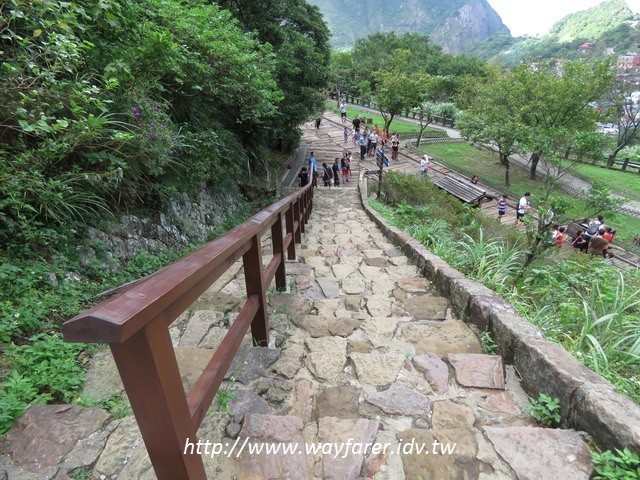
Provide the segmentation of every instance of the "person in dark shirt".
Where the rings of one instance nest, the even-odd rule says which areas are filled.
[[[333,164],[332,165],[333,176],[334,182],[334,186],[340,186],[340,169],[341,171],[340,162],[340,158],[336,157]]]
[[[358,115],[356,115],[352,122],[353,123],[353,127],[355,132],[359,132],[361,121]]]
[[[309,180],[308,172],[306,167],[302,167],[300,172],[298,176],[299,180],[299,186],[302,187],[306,186],[308,184]]]

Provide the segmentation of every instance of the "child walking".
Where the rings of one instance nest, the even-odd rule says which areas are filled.
[[[507,200],[508,196],[505,194],[503,194],[501,199],[499,200],[497,205],[498,207],[498,215],[497,219],[501,222],[503,217],[506,213],[507,204]]]

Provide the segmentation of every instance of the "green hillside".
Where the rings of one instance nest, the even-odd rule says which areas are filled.
[[[640,32],[634,22],[634,15],[623,0],[608,0],[597,6],[584,11],[568,15],[554,25],[548,34],[540,38],[497,36],[480,43],[471,54],[483,59],[496,61],[512,66],[523,61],[538,61],[551,60],[559,58],[572,59],[587,55],[592,56],[602,56],[613,50],[613,54],[620,55],[632,50],[636,50]],[[579,47],[587,42],[595,44],[593,48],[583,52]]]
[[[633,14],[626,4],[624,0],[609,0],[597,6],[582,12],[569,15],[565,17],[554,25],[550,31],[550,35],[555,36],[560,43],[570,42],[579,38],[597,39],[609,32],[616,29],[621,25],[633,18]]]

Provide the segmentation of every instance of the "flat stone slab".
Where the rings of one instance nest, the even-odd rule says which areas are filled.
[[[408,293],[414,294],[419,293],[424,293],[429,291],[429,283],[427,279],[423,277],[406,277],[408,278],[399,279],[397,283],[399,288],[404,291]]]
[[[372,258],[366,258],[365,257],[364,262],[367,266],[376,267],[384,267],[388,261],[384,258],[380,257],[374,257]]]
[[[417,354],[426,354],[431,353],[436,355],[442,357],[450,353],[481,353],[482,349],[477,337],[465,323],[455,320],[427,323],[421,324],[408,324],[402,328],[402,334],[408,342],[415,344]]]
[[[475,417],[472,409],[464,405],[459,405],[448,400],[433,402],[432,426],[433,430],[462,428],[469,430],[472,428],[475,422]]]
[[[332,387],[325,388],[316,398],[315,403],[315,418],[321,418],[327,416],[342,418],[358,418],[359,400],[361,392],[356,386],[346,385],[342,386]]]
[[[340,337],[330,337],[311,338],[306,339],[305,343],[310,352],[334,352],[344,354],[346,353],[347,339]]]
[[[503,361],[501,356],[488,355],[482,354],[450,354],[447,359],[453,367],[456,373],[456,379],[460,385],[468,387],[484,388],[505,390],[505,373]]]
[[[152,469],[150,460],[141,437],[141,433],[134,417],[128,416],[121,420],[116,428],[109,437],[104,449],[95,465],[94,474],[98,477],[103,474],[108,478],[150,478],[145,476]]]
[[[213,354],[213,350],[193,347],[179,347],[174,349],[182,381],[186,395],[190,392],[202,372],[207,365]]]
[[[342,279],[342,290],[347,294],[362,294],[365,290],[365,279],[360,273],[354,273]]]
[[[300,417],[305,425],[312,421],[312,413],[313,400],[317,392],[312,381],[305,378],[297,380],[293,386],[292,403],[288,415]]]
[[[408,298],[403,301],[404,307],[407,312],[417,320],[445,320],[447,308],[449,307],[449,302],[446,298],[435,296],[423,295]]]
[[[448,365],[436,355],[432,354],[425,354],[421,355],[417,355],[412,358],[413,363],[418,370],[423,373],[433,390],[438,393],[446,393],[448,389],[449,373]]]
[[[349,317],[321,316],[317,315],[308,315],[298,320],[294,320],[294,324],[300,328],[307,331],[312,337],[335,336],[347,337],[358,327],[359,322]]]
[[[287,261],[285,264],[285,267],[287,275],[292,275],[311,276],[313,272],[311,266],[305,263],[297,262],[291,262]]]
[[[193,307],[197,310],[214,310],[220,312],[231,310],[240,304],[240,301],[238,297],[221,291],[214,291],[208,290],[194,303]]]
[[[102,409],[95,407],[87,408],[74,405],[35,405],[28,408],[0,441],[2,453],[10,455],[13,464],[33,474],[42,473],[61,463],[66,456],[71,453],[77,443],[97,432],[112,419],[111,415]],[[91,464],[97,457],[98,451],[87,465]],[[85,465],[77,464],[69,466],[78,468]]]
[[[179,347],[197,347],[210,328],[218,323],[222,317],[222,314],[214,311],[202,310],[198,310],[188,319],[186,327],[181,336],[179,342]]]
[[[372,317],[387,317],[391,315],[392,311],[392,301],[388,297],[378,296],[371,296],[366,299],[366,308],[369,313]]]
[[[241,348],[234,359],[228,373],[226,378],[232,377],[244,385],[247,385],[258,378],[262,378],[271,364],[276,361],[280,354],[280,349],[272,349],[264,347],[252,347],[248,348]]]
[[[590,457],[589,448],[575,431],[529,427],[482,427],[485,433],[494,446],[497,452],[509,465],[513,469],[520,480],[586,480],[590,478],[593,468]]]
[[[270,307],[275,310],[283,310],[291,314],[295,318],[301,317],[309,313],[311,309],[311,302],[308,296],[300,293],[297,293],[292,295],[286,294],[269,296],[268,302]]]
[[[404,355],[392,354],[386,354],[372,353],[368,354],[362,353],[351,353],[350,357],[354,364],[358,378],[361,383],[377,386],[385,386],[394,382],[403,366],[405,359]]]
[[[336,264],[331,267],[334,275],[338,280],[340,280],[355,272],[358,268],[354,265],[344,264]]]
[[[365,320],[362,324],[361,327],[366,333],[371,344],[375,348],[389,345],[393,338],[397,328],[399,320],[398,318],[388,317],[376,317]]]
[[[87,379],[82,391],[82,395],[93,401],[99,401],[106,400],[117,394],[124,392],[124,387],[112,355],[110,349],[106,348],[97,352],[90,360],[87,375]]]
[[[477,405],[480,407],[491,412],[510,414],[509,415],[518,416],[524,414],[512,392],[506,391],[488,397]]]
[[[238,437],[242,439],[249,438],[249,442],[262,443],[295,445],[301,446],[305,443],[302,434],[303,422],[301,418],[293,416],[284,416],[253,414],[247,414]],[[260,478],[307,478],[311,475],[307,470],[306,454],[302,448],[302,454],[296,455],[270,452],[267,454],[264,450],[259,453],[255,452],[249,453],[246,447],[239,458],[244,476],[238,478],[252,478],[252,474]]]
[[[404,386],[398,385],[394,385],[385,391],[369,395],[367,401],[383,410],[386,414],[411,416],[416,415],[424,415],[430,411],[430,403],[428,398],[424,395]]]
[[[284,377],[289,379],[293,378],[300,368],[302,364],[301,362],[305,352],[303,346],[298,344],[291,344],[288,348],[284,349],[278,359],[272,366],[273,370]]]
[[[343,370],[347,359],[346,354],[335,351],[314,351],[307,354],[305,358],[305,364],[312,374],[320,379],[331,381],[335,381]]]
[[[374,442],[379,426],[379,422],[363,419],[344,419],[333,417],[322,417],[318,422],[318,438],[320,442],[346,445],[350,438],[352,444],[356,443],[358,447],[351,448],[346,454],[336,455],[322,455],[321,459],[322,465],[322,474],[319,478],[335,480],[354,480],[360,477],[365,455],[363,444]],[[290,477],[294,478],[308,478],[306,477]]]
[[[338,279],[334,277],[320,277],[315,279],[322,291],[322,292],[326,298],[335,298],[340,296],[340,289]]]
[[[400,450],[406,478],[411,479],[438,480],[443,479],[477,479],[479,475],[479,463],[476,457],[478,450],[477,442],[473,433],[465,429],[455,429],[441,430],[411,429],[397,433],[396,437],[401,443]],[[429,454],[424,454],[427,449]]]
[[[267,402],[261,397],[252,391],[248,390],[235,390],[233,396],[228,403],[228,407],[236,423],[240,423],[244,419],[245,414],[250,413],[270,414],[273,413],[271,408]],[[215,399],[212,405],[216,404]]]

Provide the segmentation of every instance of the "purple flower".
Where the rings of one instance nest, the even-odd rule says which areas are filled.
[[[151,129],[148,133],[148,135],[150,138],[154,138],[155,136],[155,132],[152,130]]]
[[[152,108],[153,111],[156,112],[158,111],[158,106],[156,105],[155,104]]]
[[[135,107],[132,109],[133,114],[136,119],[140,118],[141,114],[141,112],[139,108]]]

